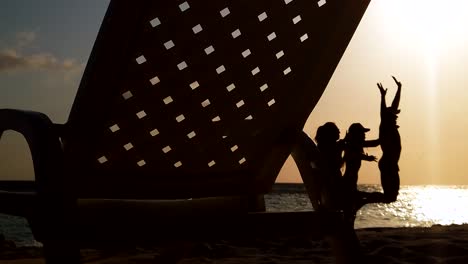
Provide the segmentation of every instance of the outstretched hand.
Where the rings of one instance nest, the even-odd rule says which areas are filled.
[[[379,89],[382,96],[385,96],[387,91],[387,89],[384,89],[383,85],[381,83],[377,83],[377,85]]]
[[[399,88],[401,88],[402,87],[402,83],[397,80],[396,77],[392,76],[393,80],[394,80],[398,87]]]
[[[377,162],[378,160],[378,158],[376,156],[372,155],[368,155],[368,161],[372,161]]]

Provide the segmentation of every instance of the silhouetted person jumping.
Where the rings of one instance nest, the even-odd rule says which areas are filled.
[[[381,118],[381,123],[379,129],[379,142],[383,153],[378,165],[381,175],[381,185],[383,189],[383,193],[379,192],[357,192],[355,202],[354,210],[358,210],[364,205],[370,203],[390,203],[396,201],[399,191],[400,182],[399,175],[399,168],[398,163],[401,151],[401,141],[396,120],[400,111],[398,108],[401,95],[401,89],[402,85],[396,78],[392,76],[398,87],[396,94],[391,106],[387,108],[385,97],[387,89],[384,89],[381,83],[377,83],[381,96],[381,108],[380,112]]]
[[[379,82],[377,85],[380,91],[381,97],[381,122],[379,130],[379,138],[383,155],[379,161],[379,167],[381,174],[381,183],[384,193],[385,202],[389,203],[390,202],[396,201],[399,191],[400,182],[399,175],[399,168],[398,163],[401,151],[401,142],[400,135],[398,131],[397,118],[401,110],[398,109],[401,95],[401,90],[402,84],[393,75],[392,77],[397,85],[397,91],[391,106],[387,108],[385,98],[387,90]]]

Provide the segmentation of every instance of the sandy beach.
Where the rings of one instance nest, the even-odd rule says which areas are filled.
[[[296,264],[315,263],[335,263],[327,242],[319,240],[311,239],[305,236],[296,235],[271,239],[235,240],[222,240],[202,242],[182,242],[170,244],[138,246],[131,248],[115,248],[107,250],[85,249],[81,251],[83,258],[83,263],[98,264],[137,263],[143,264],[158,263],[177,263],[181,264],[192,263],[246,264],[259,263],[292,263]],[[468,225],[454,225],[450,226],[434,226],[430,228],[373,228],[356,230],[360,240],[366,263],[468,263]],[[44,263],[40,248],[15,248],[10,245],[3,245],[0,256],[0,263],[24,264],[29,263],[34,264]]]

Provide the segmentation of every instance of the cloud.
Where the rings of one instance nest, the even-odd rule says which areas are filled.
[[[16,47],[20,49],[27,46],[32,43],[36,40],[36,33],[32,31],[26,31],[22,32],[18,32],[16,35]]]
[[[61,60],[56,57],[52,54],[46,53],[40,53],[36,54],[24,55],[15,49],[5,49],[0,51],[0,72],[14,71],[21,70],[53,70],[55,71],[60,70],[67,71],[82,67],[82,65],[71,59],[67,59]]]
[[[5,72],[14,72],[28,70],[40,70],[74,72],[83,68],[83,65],[72,59],[61,59],[50,53],[43,52],[39,52],[27,54],[24,50],[28,49],[33,45],[37,38],[36,32],[32,31],[24,31],[16,33],[13,47],[0,49],[0,73]]]

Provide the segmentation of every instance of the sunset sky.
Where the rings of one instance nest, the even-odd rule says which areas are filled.
[[[403,84],[399,122],[403,148],[400,163],[401,184],[468,184],[468,73],[468,0],[374,0],[370,5],[320,101],[305,126],[305,131],[313,138],[318,126],[328,121],[333,121],[340,127],[342,138],[351,122],[360,122],[371,129],[367,138],[374,139],[378,134],[380,96],[376,84],[381,81],[388,90],[387,101],[392,100],[396,87],[390,75],[395,75]],[[0,108],[29,109],[46,113],[54,122],[62,123],[66,122],[82,73],[109,1],[86,0],[74,1],[52,0],[2,0],[0,15]],[[7,132],[0,142],[0,180],[13,179],[33,179],[33,170],[26,142],[17,133]],[[364,164],[360,176],[360,183],[379,183],[379,175],[376,162]],[[285,165],[278,179],[283,182],[301,182],[299,174],[291,158]],[[365,150],[380,157],[380,148]]]

